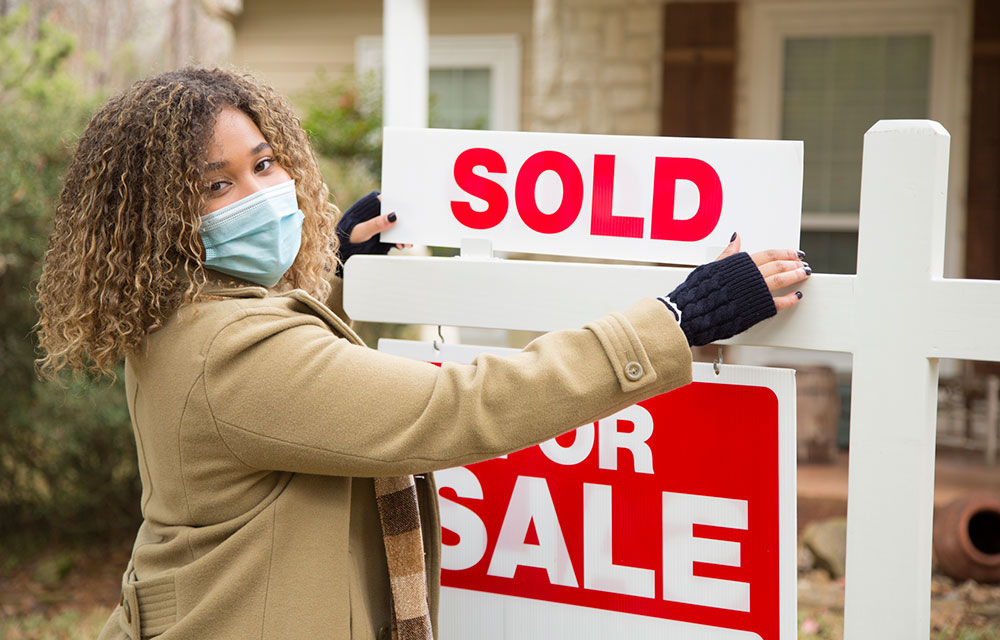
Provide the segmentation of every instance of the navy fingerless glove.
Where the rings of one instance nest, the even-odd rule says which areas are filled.
[[[381,214],[381,204],[377,197],[379,192],[373,191],[360,199],[344,212],[337,225],[336,232],[340,242],[339,248],[340,262],[337,269],[337,275],[342,276],[342,266],[347,259],[356,254],[368,255],[373,254],[385,255],[394,245],[390,243],[380,242],[380,233],[362,243],[351,243],[349,239],[351,232],[356,225],[376,217]]]
[[[676,317],[691,346],[700,346],[731,337],[776,314],[777,310],[770,292],[759,269],[747,253],[741,252],[721,260],[704,264],[694,269],[682,283],[665,297],[659,298]]]

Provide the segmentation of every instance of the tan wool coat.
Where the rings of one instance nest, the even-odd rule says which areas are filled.
[[[137,447],[142,486],[142,522],[123,583],[122,599],[100,635],[101,640],[133,638],[241,640],[362,639],[386,638],[390,617],[388,573],[372,478],[416,473],[425,548],[432,618],[436,618],[440,563],[440,528],[431,471],[484,460],[529,446],[691,381],[691,354],[683,334],[665,305],[651,298],[578,329],[547,333],[510,358],[482,355],[473,364],[436,366],[380,353],[364,346],[341,316],[300,290],[277,295],[259,286],[218,286],[204,292],[217,298],[181,307],[126,362],[126,387]]]

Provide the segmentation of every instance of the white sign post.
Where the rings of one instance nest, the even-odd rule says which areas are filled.
[[[933,121],[880,121],[866,134],[863,161],[858,276],[816,275],[802,285],[803,303],[737,337],[730,343],[849,352],[854,354],[851,425],[845,635],[849,639],[927,637],[929,632],[932,513],[938,357],[1000,361],[1000,282],[943,279],[943,264],[949,134]],[[621,309],[640,297],[667,293],[688,274],[686,269],[615,265],[589,265],[476,259],[357,256],[345,265],[345,308],[355,319],[484,327],[547,330],[578,326],[608,311]]]

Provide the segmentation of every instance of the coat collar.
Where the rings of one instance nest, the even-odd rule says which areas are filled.
[[[365,346],[364,342],[353,330],[350,325],[336,314],[327,306],[303,290],[295,289],[286,292],[276,293],[260,285],[230,276],[209,270],[207,283],[202,290],[203,295],[233,298],[265,298],[270,296],[291,298],[308,307],[313,314],[319,317],[336,331],[354,344]]]
[[[202,290],[202,294],[208,296],[217,296],[241,298],[263,298],[269,296],[269,290],[263,286],[225,274],[206,269],[207,281]]]

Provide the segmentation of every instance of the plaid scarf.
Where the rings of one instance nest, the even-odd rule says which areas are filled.
[[[421,528],[415,484],[413,476],[374,478],[375,491],[382,528],[390,579],[393,610],[393,640],[433,640],[428,606],[426,576]]]

